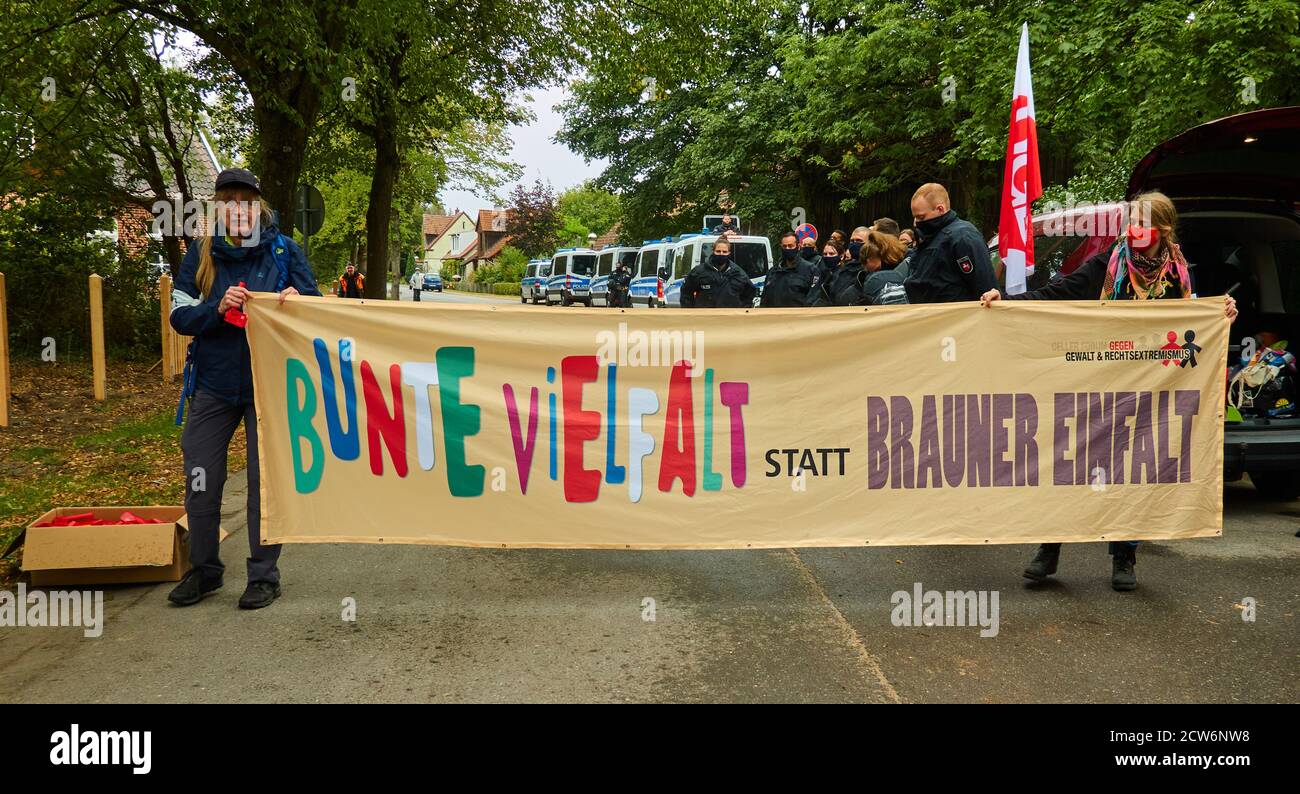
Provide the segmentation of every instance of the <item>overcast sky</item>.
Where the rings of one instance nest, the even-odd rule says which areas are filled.
[[[606,163],[602,161],[585,162],[582,157],[552,140],[563,122],[553,107],[566,98],[567,87],[531,91],[532,101],[526,103],[536,119],[526,126],[512,126],[508,132],[513,145],[506,158],[524,167],[521,181],[528,185],[538,178],[550,183],[557,193],[599,175]],[[500,207],[500,203],[483,191],[444,190],[438,198],[448,211],[458,208],[472,215],[479,209]],[[178,31],[178,43],[184,52],[197,53],[207,48],[188,31]],[[498,190],[503,200],[514,186],[513,182]],[[169,59],[178,66],[183,53],[172,52]]]
[[[561,117],[553,107],[566,98],[566,88],[552,88],[532,92],[533,101],[527,104],[537,118],[530,125],[510,127],[509,133],[513,146],[508,159],[524,167],[524,172],[520,181],[528,185],[538,178],[551,184],[556,193],[599,175],[605,165],[604,161],[585,162],[581,156],[553,140],[562,123]],[[484,192],[445,190],[439,197],[448,213],[458,208],[472,215],[479,209],[500,207]],[[514,187],[513,183],[504,186],[499,192],[504,199]]]

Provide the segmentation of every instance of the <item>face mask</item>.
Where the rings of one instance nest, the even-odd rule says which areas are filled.
[[[814,246],[805,246],[801,249],[802,253],[802,256],[807,259],[816,259],[816,254]]]
[[[860,242],[854,241],[849,243],[848,249],[852,258],[856,259],[858,256],[863,244]]]
[[[710,260],[713,265],[719,267],[725,264],[729,259],[729,255],[715,254],[711,254]]]
[[[1159,239],[1159,230],[1156,228],[1149,228],[1129,225],[1126,232],[1131,247],[1136,250],[1146,250],[1155,246]]]
[[[791,248],[783,248],[781,252],[783,261],[788,263],[794,260],[798,254],[798,250]]]

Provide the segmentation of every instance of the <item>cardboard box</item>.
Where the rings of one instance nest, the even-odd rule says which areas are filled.
[[[33,586],[142,583],[179,581],[189,569],[188,527],[184,508],[180,506],[76,507],[56,508],[39,517],[26,529],[22,569],[29,572]],[[36,526],[64,516],[91,513],[97,519],[117,519],[126,510],[142,518],[160,519],[163,523],[113,526]],[[229,535],[221,528],[220,541]]]

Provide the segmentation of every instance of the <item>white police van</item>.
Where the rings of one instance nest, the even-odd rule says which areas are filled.
[[[550,273],[546,285],[546,301],[548,305],[558,304],[568,306],[576,302],[591,306],[590,285],[595,273],[598,254],[593,249],[569,247],[558,249],[552,258]]]
[[[720,238],[719,234],[682,234],[673,246],[670,257],[671,271],[664,280],[663,305],[674,307],[681,307],[681,288],[686,275],[697,265],[707,263],[712,253],[713,243]],[[756,290],[754,305],[757,306],[772,259],[770,244],[768,237],[753,235],[732,235],[731,240],[731,258],[748,275]]]
[[[526,268],[524,277],[521,282],[521,303],[541,304],[546,298],[545,291],[547,278],[550,269],[551,261],[545,259],[529,260]]]
[[[636,273],[636,262],[639,249],[635,247],[621,245],[601,249],[597,261],[596,277],[591,282],[590,290],[591,304],[597,306],[610,306],[608,294],[609,290],[608,285],[609,278],[619,263],[625,263],[635,279]]]
[[[671,273],[674,242],[672,236],[660,239],[644,241],[640,249],[629,290],[631,304],[635,307],[644,306],[651,308],[664,306],[664,289],[666,276]]]

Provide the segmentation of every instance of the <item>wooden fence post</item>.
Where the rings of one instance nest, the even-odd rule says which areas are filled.
[[[0,272],[0,427],[9,427],[10,378],[9,359],[9,347],[7,317],[7,305],[5,279],[4,273]]]
[[[171,279],[170,275],[163,274],[159,281],[159,288],[161,323],[160,332],[162,362],[161,367],[164,384],[170,382],[174,375],[175,370],[174,355],[174,348],[171,337],[173,333],[169,320],[171,308]]]
[[[95,401],[104,401],[106,397],[106,370],[103,321],[102,277],[93,273],[89,278],[91,335],[92,347],[93,388]]]

